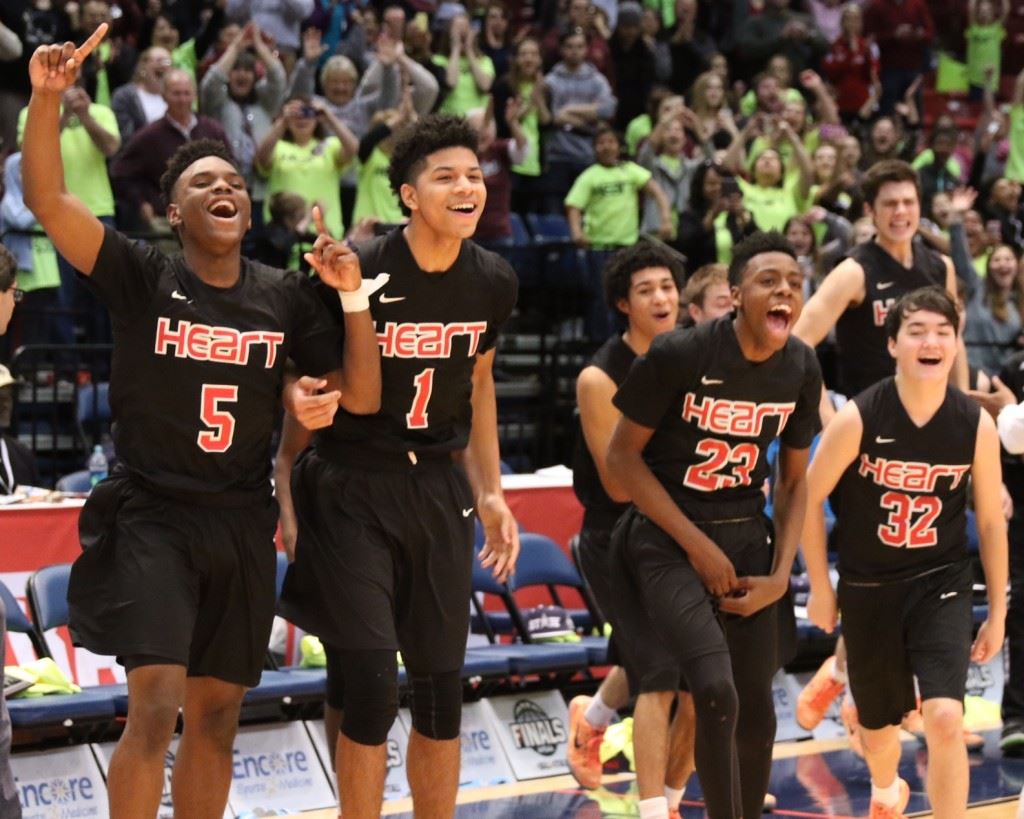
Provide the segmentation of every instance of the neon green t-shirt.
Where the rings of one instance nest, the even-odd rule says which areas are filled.
[[[751,116],[757,109],[757,96],[752,88],[740,99],[740,113],[744,116]],[[803,97],[797,89],[793,88],[787,88],[782,93],[783,103],[803,101]]]
[[[999,22],[986,25],[971,25],[964,32],[967,46],[966,61],[968,82],[973,85],[994,90],[998,87],[1000,80],[1002,44],[1006,36],[1005,27]],[[988,68],[994,69],[991,80],[986,80],[985,73]]]
[[[440,113],[461,116],[474,109],[483,109],[487,106],[489,94],[478,89],[474,78],[469,66],[469,59],[461,56],[458,81],[445,97],[439,108]],[[477,59],[481,69],[485,74],[493,79],[495,75],[495,71],[493,63],[489,57],[483,56]],[[431,61],[447,70],[449,59],[444,55],[434,55]]]
[[[912,160],[911,165],[914,170],[920,170],[921,168],[934,162],[934,152],[929,148],[925,148]],[[963,173],[959,159],[955,156],[951,155],[947,160],[945,167],[946,171],[952,175],[958,177],[962,177]]]
[[[737,182],[742,192],[744,205],[750,212],[758,228],[763,231],[776,230],[781,232],[789,218],[800,213],[796,187],[788,182],[779,187],[762,187],[737,177]]]
[[[625,133],[625,139],[627,151],[629,155],[635,157],[639,146],[640,142],[651,134],[653,129],[653,124],[651,118],[648,114],[641,114],[628,123]]]
[[[728,212],[722,212],[715,217],[714,222],[714,233],[716,253],[716,261],[721,264],[729,265],[732,260],[733,245],[734,245],[732,234],[727,225]]]
[[[397,197],[391,188],[388,176],[391,158],[377,145],[364,164],[359,168],[355,202],[353,213],[353,222],[358,223],[362,218],[373,217],[382,223],[389,224],[398,223],[404,219]]]
[[[1024,183],[1024,105],[1014,105],[1011,110],[1009,118],[1009,152],[1004,173],[1007,178]]]
[[[114,216],[114,199],[107,169],[107,160],[76,116],[72,116],[60,134],[60,145],[66,188],[83,202],[92,214],[98,217]],[[120,136],[115,114],[110,108],[94,103],[89,106],[89,114],[105,131]],[[18,143],[21,144],[27,113],[26,107],[19,113],[18,130]]]
[[[524,176],[536,177],[541,175],[540,147],[541,143],[540,125],[536,108],[530,104],[520,122],[520,126],[527,138],[527,151],[523,163],[511,166],[511,172]],[[534,83],[524,83],[518,90],[518,95],[521,100],[531,100],[534,88]]]
[[[19,289],[29,292],[50,288],[57,288],[61,285],[56,251],[51,241],[45,236],[32,236],[31,241],[33,270],[18,269],[17,274],[17,281]],[[36,224],[36,230],[41,228]]]
[[[637,194],[651,178],[651,173],[635,163],[627,161],[611,167],[595,164],[586,169],[575,181],[564,201],[566,205],[582,210],[585,234],[595,248],[629,246],[637,242],[639,231],[639,208]]]
[[[281,139],[275,145],[269,170],[263,218],[269,223],[270,219],[269,204],[273,194],[283,191],[303,196],[309,205],[318,204],[322,207],[325,224],[332,236],[341,239],[344,235],[339,190],[340,178],[346,166],[338,167],[338,158],[343,151],[339,138],[332,136],[324,140],[312,140],[303,146]]]

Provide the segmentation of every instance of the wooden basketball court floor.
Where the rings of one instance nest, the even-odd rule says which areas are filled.
[[[868,772],[864,762],[850,751],[846,739],[777,743],[769,791],[776,796],[778,804],[774,814],[782,819],[814,819],[831,816],[840,819],[867,816],[870,791]],[[581,790],[572,777],[564,776],[461,791],[456,819],[617,819],[637,816],[637,796],[633,774],[606,775],[602,788],[596,791]],[[1017,811],[1017,798],[1024,786],[1024,759],[1003,759],[998,748],[998,730],[983,732],[987,740],[984,752],[970,754],[971,780],[969,819],[1015,819]],[[912,796],[906,814],[914,816],[929,816],[931,811],[923,790],[927,753],[917,741],[906,734],[899,774],[909,782]],[[688,785],[683,812],[684,819],[701,819],[706,815],[699,800],[699,786],[694,776]],[[412,817],[410,799],[387,803],[383,811],[384,816]],[[336,819],[335,811],[320,811],[303,814],[310,819]]]

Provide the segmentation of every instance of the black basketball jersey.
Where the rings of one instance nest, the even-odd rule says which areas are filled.
[[[596,466],[580,427],[577,431],[577,438],[573,458],[573,489],[585,510],[584,527],[591,528],[610,529],[630,504],[614,502],[605,491]],[[619,333],[607,340],[594,355],[589,363],[608,375],[617,387],[621,386],[637,356]]]
[[[969,477],[974,457],[980,408],[956,388],[948,387],[945,401],[925,426],[916,427],[900,400],[894,378],[887,378],[853,398],[864,426],[857,456],[844,473],[831,497],[836,514],[835,538],[839,554],[839,573],[845,580],[857,582],[886,582],[913,577],[966,557],[966,512]]]
[[[340,408],[331,427],[317,435],[318,448],[351,454],[359,450],[437,454],[463,449],[467,445],[472,419],[472,374],[477,354],[490,350],[514,307],[519,282],[511,266],[499,256],[465,240],[452,267],[441,273],[425,273],[417,264],[400,227],[357,248],[363,276],[368,279],[385,272],[390,275],[389,283],[370,298],[381,356],[382,376],[382,406],[376,415],[353,415]]]
[[[818,407],[821,391],[821,373],[813,350],[797,338],[791,336],[784,347],[764,362],[751,362],[742,355],[731,317],[724,317],[691,329],[671,331],[655,338],[647,354],[638,358],[613,402],[631,420],[655,431],[643,454],[647,464],[684,510],[688,501],[763,501],[762,484],[770,473],[765,450],[777,436],[783,444],[796,449],[808,448],[820,425]]]
[[[915,241],[913,245],[913,266],[907,269],[873,240],[855,247],[848,256],[860,264],[864,273],[865,297],[861,303],[844,311],[837,321],[836,332],[843,389],[847,395],[856,395],[879,380],[894,374],[895,362],[888,353],[884,322],[889,308],[904,294],[925,286],[936,285],[945,288],[947,268],[941,257]]]
[[[110,396],[116,452],[128,471],[158,490],[195,493],[267,491],[271,460],[271,438],[279,411],[284,364],[291,357],[303,373],[320,375],[341,367],[336,329],[307,278],[242,259],[239,282],[227,289],[211,287],[198,278],[180,255],[169,258],[108,228],[92,274],[82,280],[110,310],[114,334]]]

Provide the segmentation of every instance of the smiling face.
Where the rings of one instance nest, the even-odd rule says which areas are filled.
[[[675,328],[678,322],[679,306],[679,292],[670,270],[664,267],[649,267],[634,272],[631,277],[628,299],[619,299],[618,308],[628,318],[630,329],[650,338]]]
[[[803,307],[803,287],[804,275],[795,259],[786,253],[778,251],[759,253],[749,260],[743,272],[740,286],[732,288],[734,305],[739,310],[739,319],[745,327],[757,349],[770,354],[784,347],[789,337],[791,328],[798,318]]]
[[[435,234],[452,239],[466,239],[473,235],[486,201],[487,193],[477,155],[465,147],[451,147],[434,152],[426,157],[423,168],[410,183],[403,184],[400,191],[402,201],[412,213],[412,218],[422,220]]]
[[[994,249],[987,262],[987,274],[997,288],[1004,292],[1008,292],[1013,288],[1018,270],[1018,261],[1011,248],[1005,245],[1000,245]]]
[[[957,335],[954,326],[946,316],[929,310],[919,309],[906,314],[903,318],[895,339],[888,338],[888,352],[895,359],[897,373],[917,380],[946,382],[956,357]]]
[[[812,159],[816,178],[822,182],[826,182],[832,179],[838,162],[838,153],[835,147],[830,144],[822,144],[815,151]]]
[[[892,243],[901,243],[910,242],[918,230],[920,219],[920,203],[915,183],[908,181],[902,182],[887,182],[881,186],[873,203],[866,203],[866,208],[873,221],[880,239]]]
[[[172,228],[177,230],[183,244],[192,243],[214,252],[224,252],[240,246],[242,238],[250,225],[251,203],[244,179],[230,162],[216,156],[206,156],[197,160],[182,173],[174,187],[172,201],[167,210],[167,218]]]
[[[809,256],[813,250],[813,234],[808,224],[801,219],[791,219],[784,235],[799,256]]]
[[[518,70],[523,77],[535,77],[541,65],[540,49],[536,41],[532,39],[526,39],[520,43],[517,49],[515,59]]]

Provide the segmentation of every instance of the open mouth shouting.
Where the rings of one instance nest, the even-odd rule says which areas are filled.
[[[793,308],[787,304],[777,304],[768,309],[766,316],[766,322],[769,329],[777,333],[787,333],[793,320]]]
[[[207,212],[218,221],[233,221],[238,214],[238,207],[232,200],[223,198],[214,200],[207,208]]]

